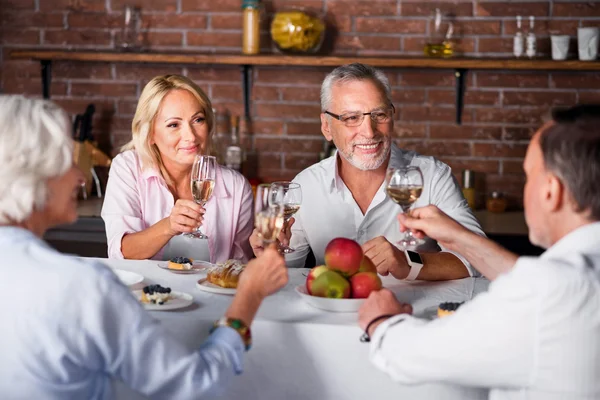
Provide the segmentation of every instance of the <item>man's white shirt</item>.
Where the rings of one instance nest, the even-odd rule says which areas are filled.
[[[521,257],[510,272],[500,276],[490,285],[489,290],[459,308],[455,314],[441,319],[429,321],[406,315],[395,316],[377,327],[371,345],[371,360],[377,367],[386,372],[395,380],[407,384],[416,384],[431,381],[491,388],[490,400],[509,400],[600,399],[600,223],[593,223],[580,228],[563,238],[540,257]]]
[[[333,238],[340,237],[351,238],[362,244],[378,236],[383,236],[393,244],[399,241],[403,235],[400,231],[397,215],[402,212],[401,207],[395,203],[385,193],[385,181],[378,190],[364,215],[338,173],[338,155],[336,154],[306,169],[296,176],[293,181],[301,184],[303,196],[302,206],[295,216],[296,221],[292,227],[292,234],[290,244],[296,251],[286,256],[286,264],[290,267],[303,267],[308,253],[312,248],[318,266],[323,264],[325,247]],[[473,232],[484,235],[480,225],[467,204],[449,166],[429,156],[423,156],[411,151],[405,151],[392,144],[388,168],[396,168],[404,166],[419,166],[424,176],[424,186],[422,194],[412,207],[416,208],[431,204],[436,206]],[[426,243],[418,247],[416,251],[431,251],[439,249],[436,242],[427,237]],[[454,253],[465,263],[471,275],[479,275],[460,255]]]

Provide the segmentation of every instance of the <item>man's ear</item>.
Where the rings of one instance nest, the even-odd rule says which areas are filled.
[[[320,114],[321,124],[321,130],[323,134],[327,141],[332,141],[333,137],[330,131],[330,126],[327,115],[323,113]]]
[[[564,185],[562,181],[555,175],[550,173],[547,178],[546,187],[546,192],[545,199],[547,200],[548,210],[555,212],[561,209],[565,204],[567,200],[563,197],[568,194]]]

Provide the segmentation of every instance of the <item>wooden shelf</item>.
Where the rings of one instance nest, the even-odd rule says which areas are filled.
[[[218,54],[170,53],[135,53],[51,50],[32,50],[13,50],[10,54],[11,59],[27,59],[57,61],[109,62],[130,63],[198,64],[266,66],[297,66],[334,67],[353,62],[359,62],[382,68],[460,69],[499,70],[550,70],[591,71],[600,70],[600,61],[580,61],[576,60],[558,61],[543,59],[508,59],[486,58],[452,58],[448,59],[397,57],[358,57],[316,56],[264,55],[249,56],[245,55]]]

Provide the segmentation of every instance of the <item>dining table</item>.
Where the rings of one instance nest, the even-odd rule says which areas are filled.
[[[369,344],[359,341],[362,332],[357,323],[357,312],[333,312],[315,308],[307,303],[296,291],[297,286],[304,285],[309,269],[288,269],[289,281],[285,287],[264,300],[251,326],[253,341],[252,347],[244,356],[243,373],[234,377],[228,384],[221,398],[225,399],[288,400],[304,399],[335,400],[439,399],[450,400],[488,399],[488,390],[481,388],[462,387],[448,383],[427,383],[415,385],[400,384],[375,367],[369,360]],[[196,283],[207,276],[205,270],[192,274],[179,274],[163,268],[165,261],[138,260],[97,259],[112,269],[134,272],[142,276],[144,281],[131,286],[132,292],[150,284],[159,284],[192,296],[194,303],[184,308],[166,311],[148,311],[179,341],[193,351],[207,338],[213,322],[222,316],[230,304],[233,296],[203,291]],[[383,286],[391,290],[400,301],[412,304],[415,316],[431,319],[435,318],[438,305],[443,302],[464,302],[487,290],[489,281],[482,277],[473,277],[456,280],[437,282],[396,280],[392,277],[382,277]],[[125,400],[145,399],[143,395],[135,392],[120,382],[114,381],[115,398]]]

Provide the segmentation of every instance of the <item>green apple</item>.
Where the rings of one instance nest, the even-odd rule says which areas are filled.
[[[332,270],[328,270],[323,272],[313,280],[311,287],[311,292],[313,296],[331,298],[350,298],[350,283],[340,274]]]
[[[324,272],[329,270],[326,266],[322,265],[323,266],[318,266],[311,269],[307,276],[306,283],[306,287],[307,293],[312,295],[312,289],[311,291],[312,282],[320,275]]]

